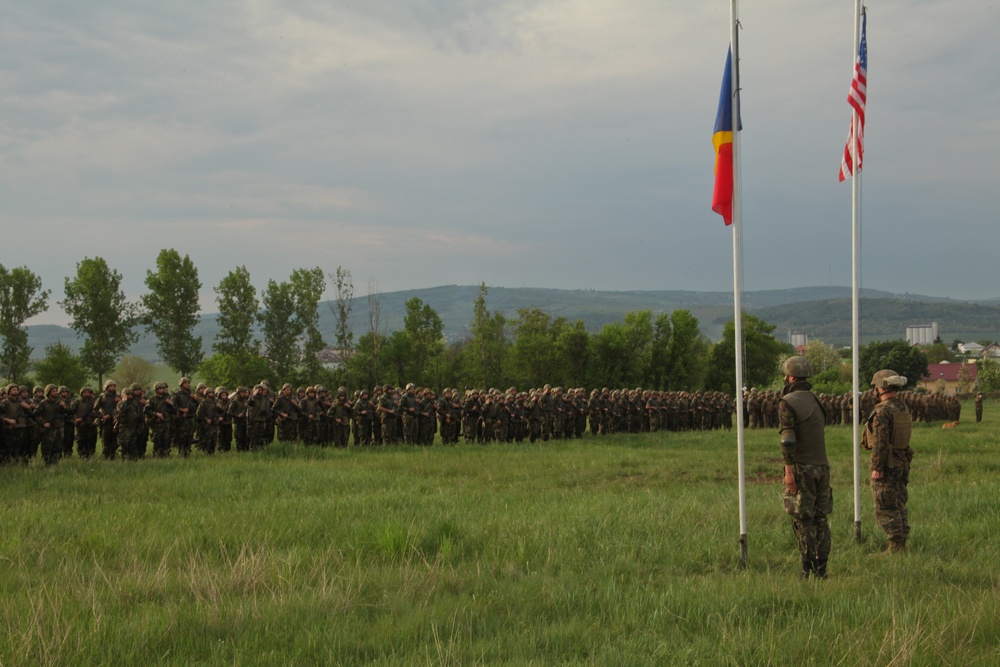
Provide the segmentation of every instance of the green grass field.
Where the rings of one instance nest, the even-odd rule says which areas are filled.
[[[605,665],[1000,665],[1000,504],[998,410],[987,404],[987,422],[974,425],[970,403],[960,428],[917,427],[911,486],[911,551],[901,558],[877,556],[885,544],[872,519],[870,488],[862,487],[863,542],[854,543],[850,429],[828,428],[828,450],[834,462],[833,550],[828,581],[799,581],[796,547],[780,498],[777,436],[772,432],[747,432],[749,564],[739,567],[735,432],[628,436],[543,444],[336,450],[277,444],[258,454],[231,454],[133,463],[69,460],[47,469],[41,466],[0,468],[2,532],[0,539],[0,665],[62,665],[592,664]]]

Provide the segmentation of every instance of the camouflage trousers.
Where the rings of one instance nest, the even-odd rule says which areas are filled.
[[[831,534],[827,517],[833,511],[833,500],[831,487],[829,466],[825,465],[797,464],[795,475],[797,493],[791,494],[786,488],[784,492],[784,503],[786,512],[791,516],[793,529],[802,559],[815,562],[827,560],[831,549]]]
[[[872,486],[876,520],[885,532],[890,540],[906,540],[910,530],[907,507],[908,496],[909,466],[889,469],[881,480],[872,480]]]
[[[279,417],[277,423],[277,439],[281,442],[289,442],[295,440],[299,437],[299,424],[297,419],[288,419]]]
[[[50,465],[58,462],[62,455],[63,451],[63,431],[61,427],[52,427],[42,431],[41,451],[45,465]]]
[[[164,458],[169,456],[171,443],[171,426],[169,422],[154,422],[150,423],[150,433],[153,446],[153,456],[159,458]]]
[[[192,443],[196,426],[193,418],[189,417],[187,418],[179,418],[172,421],[171,424],[173,443],[181,456],[186,457],[190,455]]]
[[[83,424],[76,427],[77,449],[78,455],[82,458],[89,458],[95,454],[98,435],[96,426],[92,424]]]

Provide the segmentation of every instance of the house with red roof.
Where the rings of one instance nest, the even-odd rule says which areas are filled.
[[[929,392],[953,394],[959,393],[963,381],[967,384],[966,391],[971,391],[977,378],[977,366],[973,363],[955,363],[943,362],[928,365],[928,375],[920,379],[917,385]]]

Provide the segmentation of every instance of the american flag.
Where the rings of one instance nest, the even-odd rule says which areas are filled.
[[[855,125],[855,118],[853,114],[848,139],[845,148],[838,178],[841,182],[854,174],[852,150],[852,145],[856,146],[857,164],[857,171],[862,170],[864,136],[867,72],[866,12],[862,17],[862,26],[860,43],[852,81],[847,100],[856,113],[857,127]]]

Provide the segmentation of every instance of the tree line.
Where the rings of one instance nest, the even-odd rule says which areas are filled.
[[[137,302],[128,302],[121,287],[122,276],[99,257],[81,259],[74,275],[64,278],[64,298],[58,302],[71,319],[70,325],[83,342],[78,356],[59,343],[46,349],[46,358],[32,364],[24,322],[47,309],[50,293],[29,268],[0,269],[0,374],[9,381],[24,382],[31,372],[62,384],[74,384],[73,378],[96,378],[99,385],[116,367],[144,329],[154,336],[161,361],[183,376],[198,374],[208,384],[235,387],[267,380],[275,384],[346,386],[351,389],[412,382],[425,387],[536,387],[547,383],[572,387],[638,387],[666,390],[713,390],[735,395],[735,334],[732,320],[724,327],[722,339],[714,343],[702,335],[697,317],[682,309],[663,314],[641,309],[590,333],[581,320],[570,321],[532,306],[509,314],[488,309],[488,287],[483,283],[472,306],[468,334],[458,341],[445,341],[441,316],[418,296],[406,301],[403,328],[389,333],[382,317],[379,282],[369,280],[366,317],[358,317],[351,271],[339,266],[328,274],[319,267],[295,269],[285,281],[270,280],[258,291],[245,265],[234,268],[214,287],[218,330],[208,356],[201,336],[193,335],[199,319],[201,281],[190,257],[165,248],[145,276],[146,291]],[[745,385],[767,387],[778,381],[778,363],[794,350],[773,336],[775,326],[750,314],[743,314]],[[915,380],[927,371],[927,356],[900,341],[872,343],[861,350],[861,378],[887,365]],[[821,389],[836,393],[849,389],[850,374],[840,352],[816,340],[804,351],[815,367]],[[329,285],[336,297],[326,303],[335,322],[328,339],[320,328],[320,311]],[[365,321],[355,330],[355,320]]]

